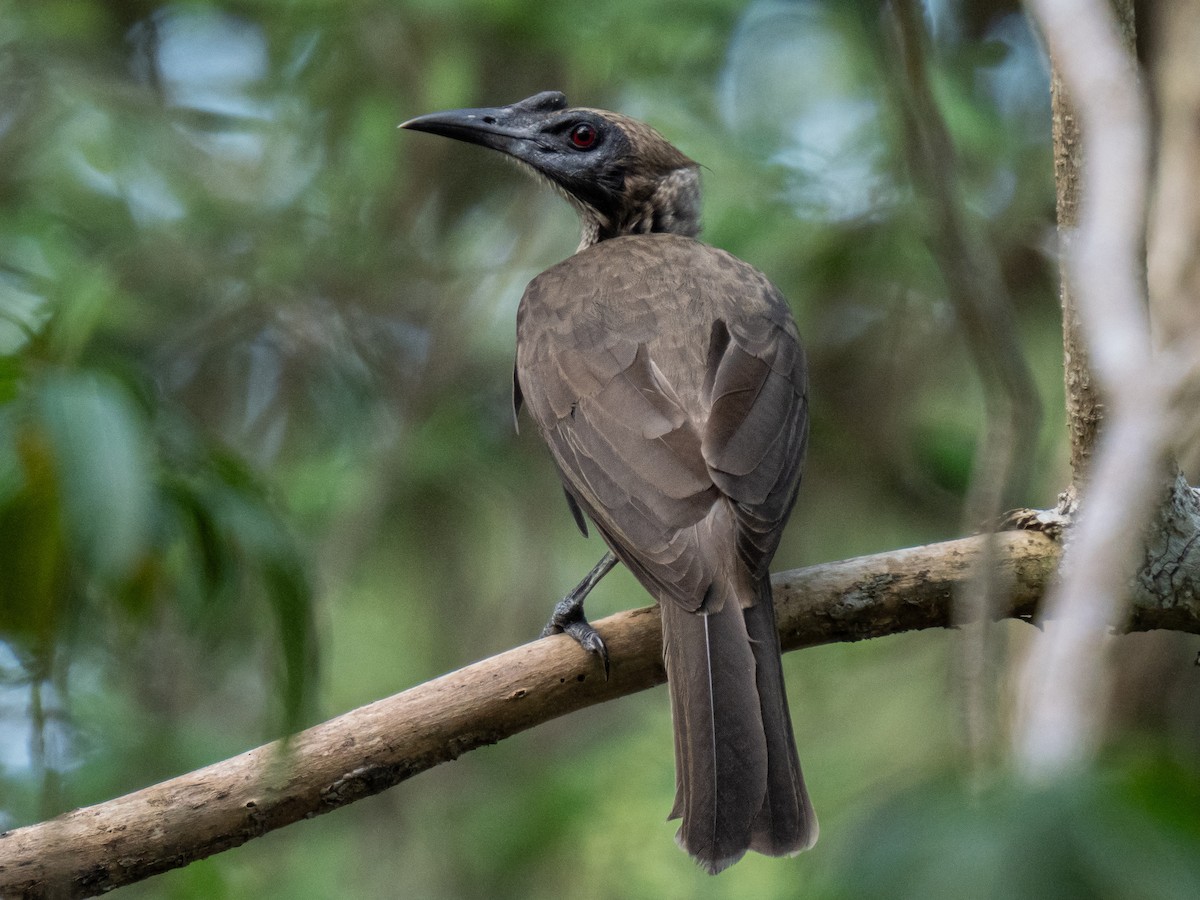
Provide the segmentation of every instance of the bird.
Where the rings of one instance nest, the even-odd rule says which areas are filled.
[[[609,551],[556,607],[544,633],[566,632],[609,666],[607,647],[582,612],[587,592],[619,561],[659,603],[674,732],[676,795],[669,819],[682,819],[675,841],[704,869],[716,875],[751,851],[771,856],[792,856],[814,845],[819,828],[801,771],[787,699],[768,568],[797,497],[809,431],[807,361],[790,308],[779,290],[756,268],[700,240],[700,167],[648,124],[618,113],[569,105],[563,92],[545,91],[507,106],[451,110],[418,116],[399,126],[496,150],[516,161],[563,196],[579,214],[582,238],[575,253],[531,280],[518,306],[513,416],[526,406],[554,459],[574,521],[585,536],[593,522]]]

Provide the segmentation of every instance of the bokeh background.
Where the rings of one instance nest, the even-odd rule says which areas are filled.
[[[447,107],[504,104],[547,89],[648,120],[705,168],[705,238],[762,268],[788,295],[811,352],[813,439],[801,500],[775,565],[783,569],[957,537],[983,420],[983,397],[933,257],[901,149],[874,4],[810,0],[452,0],[160,3],[143,0],[0,0],[0,830],[185,772],[535,637],[552,606],[604,549],[578,536],[533,427],[514,434],[509,397],[516,304],[529,278],[572,252],[578,239],[572,210],[493,153],[395,129],[405,118]],[[663,689],[579,713],[443,766],[378,796],[122,891],[127,897],[533,897],[1186,896],[1200,830],[1184,799],[1196,796],[1194,642],[1152,650],[1169,671],[1123,693],[1128,727],[1102,789],[1094,781],[1053,801],[1016,797],[998,767],[967,777],[951,636],[936,631],[794,653],[784,659],[798,740],[823,832],[817,850],[791,861],[750,857],[717,880],[704,875],[673,845],[670,717]],[[956,145],[963,204],[1000,264],[1047,415],[1044,428],[1020,441],[1035,477],[1009,504],[1048,507],[1066,483],[1046,60],[1015,2],[928,3],[929,63],[937,99]],[[648,600],[626,572],[613,573],[588,603],[593,618]],[[1079,831],[1066,811],[1131,797]],[[1027,625],[998,626],[1001,639],[1019,642]]]

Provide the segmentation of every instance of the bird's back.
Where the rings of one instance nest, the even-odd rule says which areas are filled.
[[[533,373],[552,357],[630,342],[647,345],[653,356],[669,355],[673,361],[671,386],[698,425],[707,418],[704,381],[708,365],[707,353],[714,321],[721,320],[731,327],[772,325],[800,345],[791,313],[780,293],[760,271],[724,251],[688,237],[666,234],[629,235],[596,243],[543,272],[530,283],[521,301],[517,319],[518,370]],[[541,427],[547,427],[558,416],[554,411],[532,409]]]

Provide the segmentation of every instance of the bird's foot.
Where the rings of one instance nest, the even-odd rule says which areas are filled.
[[[573,638],[585,651],[598,657],[603,665],[604,677],[607,682],[610,672],[610,662],[607,648],[600,634],[586,619],[583,609],[583,597],[578,595],[578,591],[573,591],[556,605],[552,615],[542,632],[541,637],[564,633]]]

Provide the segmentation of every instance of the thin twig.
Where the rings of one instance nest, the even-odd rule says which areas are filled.
[[[1035,446],[1041,420],[1041,402],[1019,337],[1013,306],[996,256],[967,211],[957,176],[958,162],[952,138],[930,84],[928,68],[931,55],[921,7],[913,0],[892,0],[887,18],[889,56],[894,77],[888,80],[896,97],[895,108],[899,110],[906,158],[918,197],[922,199],[929,244],[979,374],[985,399],[985,425],[975,455],[971,485],[964,508],[965,526],[972,530],[998,520],[1002,511],[1026,488],[1034,454],[1018,452],[1018,446]],[[993,745],[993,715],[988,668],[994,654],[986,621],[993,606],[1004,595],[1006,586],[997,581],[991,558],[994,550],[986,543],[977,573],[960,591],[958,620],[979,623],[962,629],[958,638],[957,667],[961,676],[966,744],[978,762]]]

